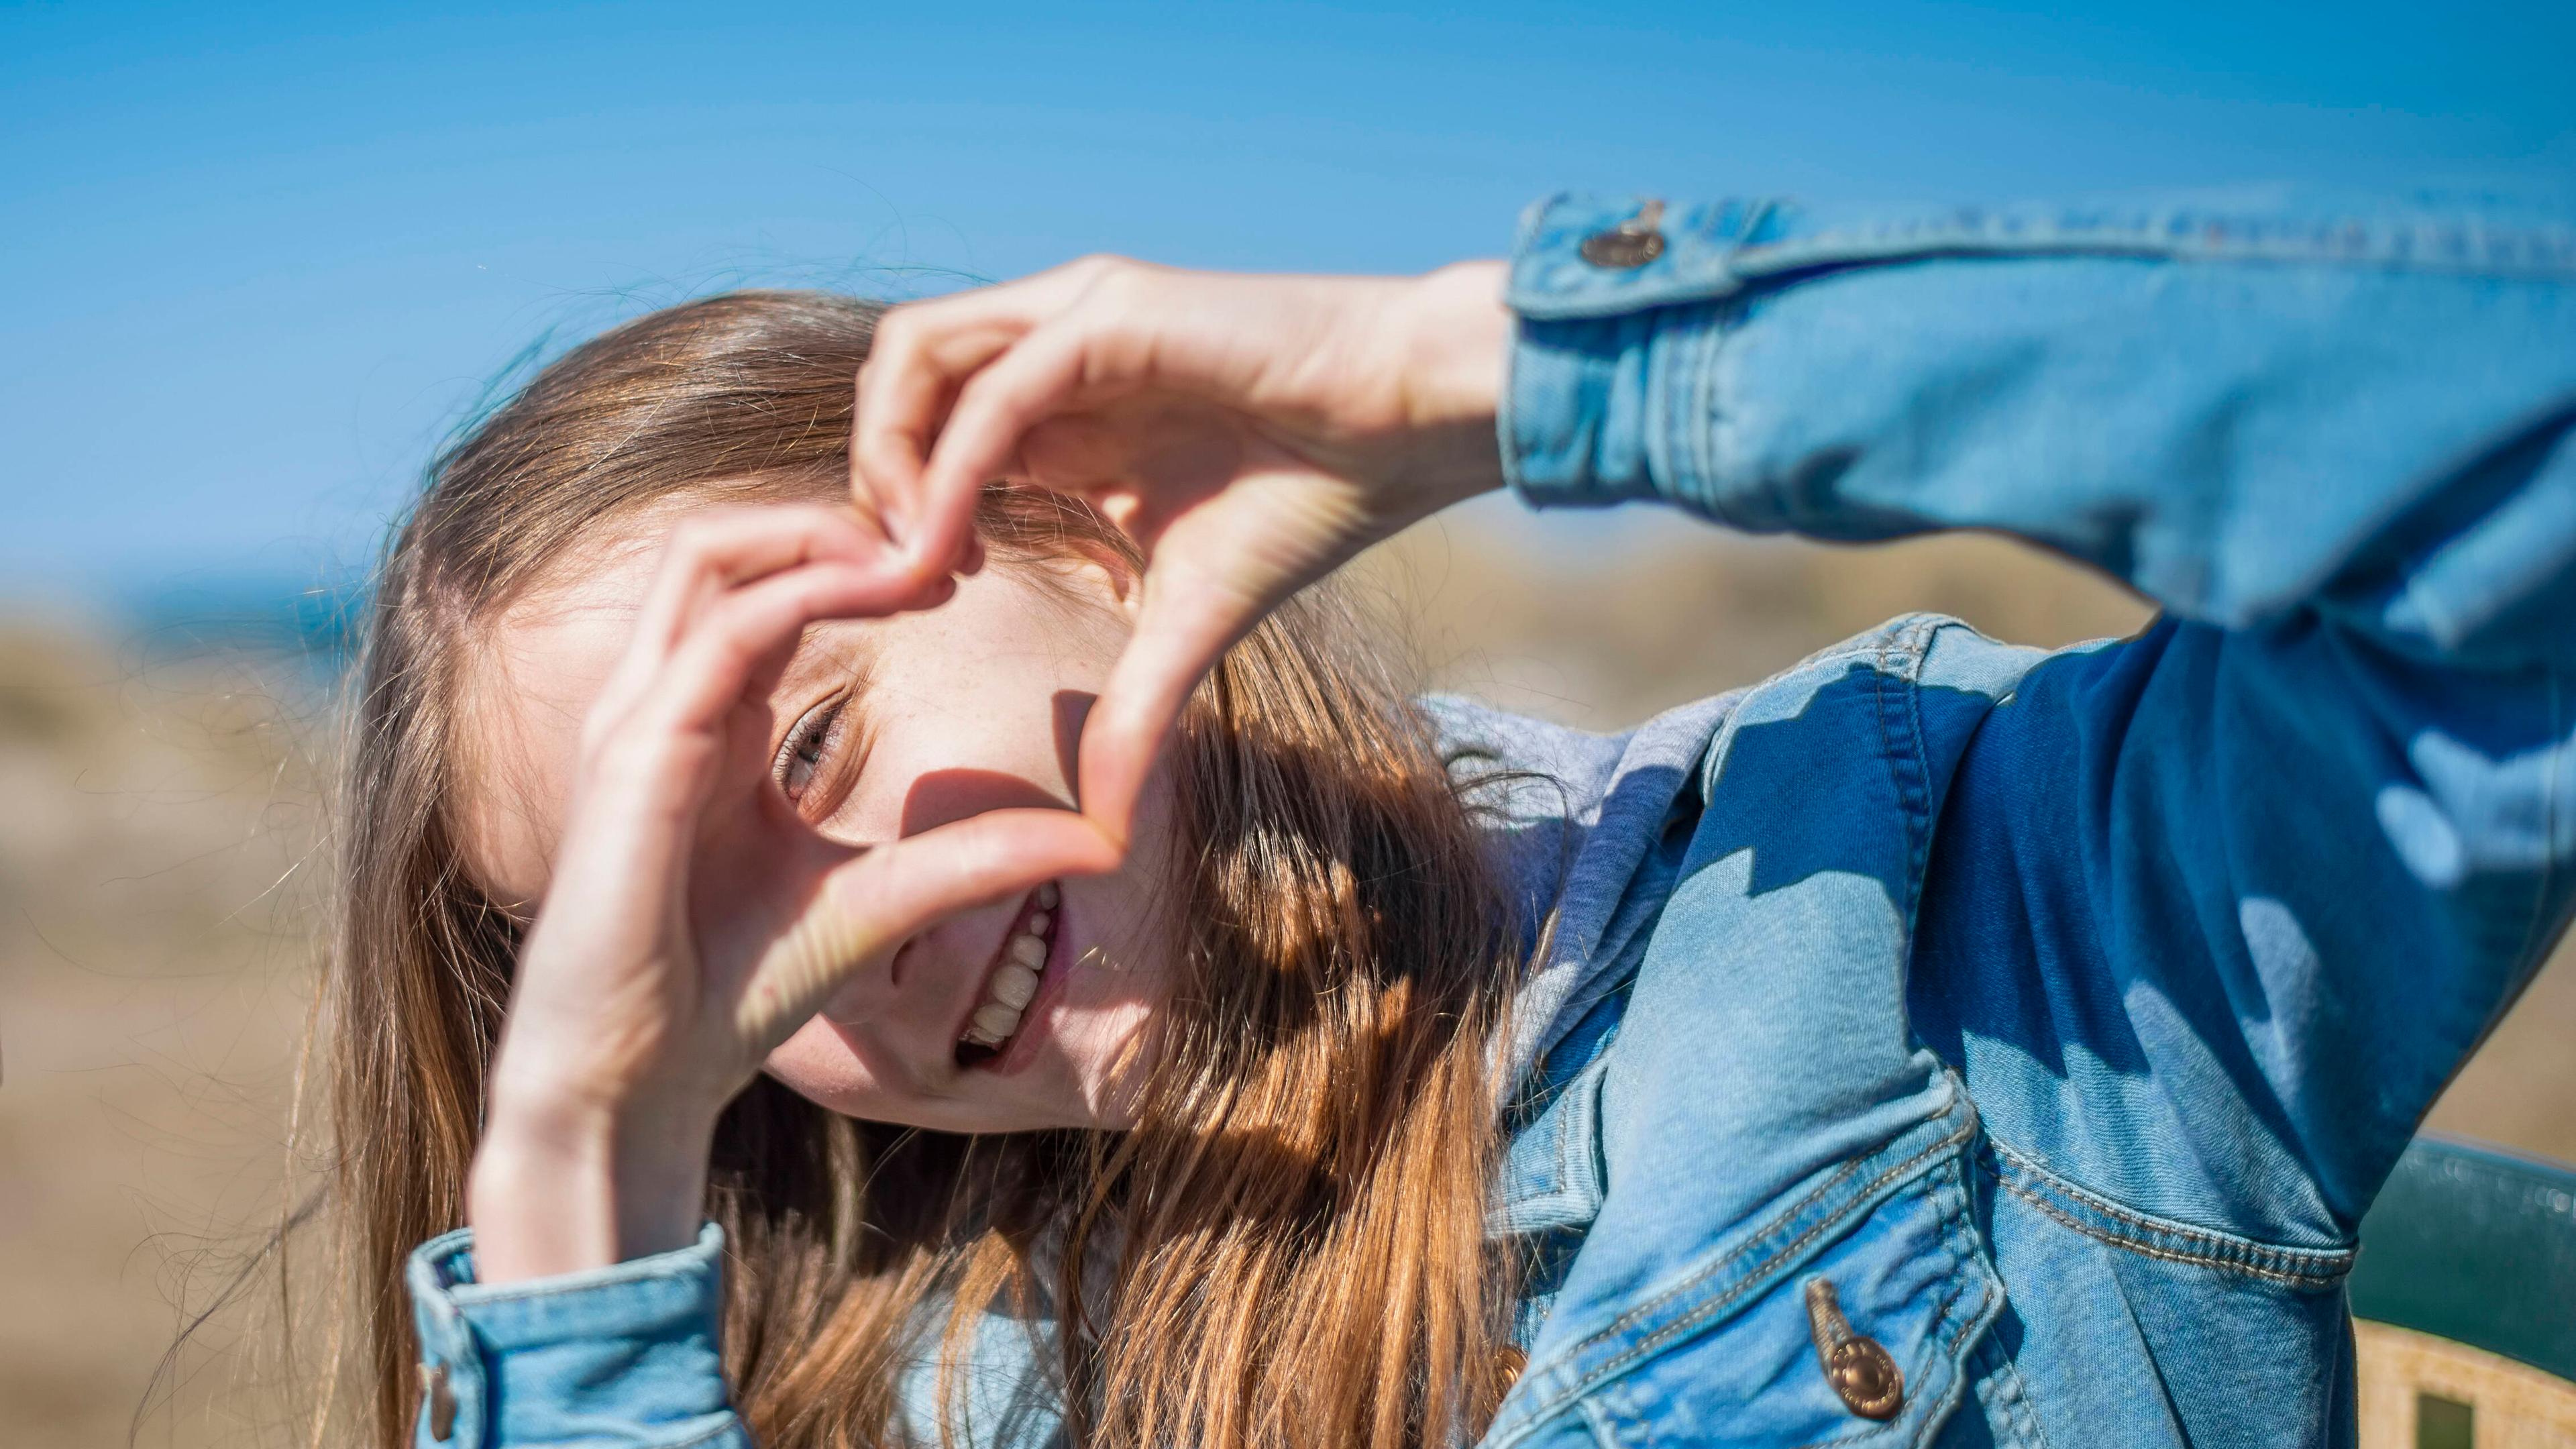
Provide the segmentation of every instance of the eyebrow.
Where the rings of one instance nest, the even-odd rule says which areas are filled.
[[[864,621],[826,620],[807,625],[778,679],[773,693],[806,694],[814,682],[827,677],[847,687],[846,703],[862,704],[871,688],[883,650],[869,631],[839,627]],[[793,727],[801,708],[778,721],[779,733]],[[773,750],[779,741],[772,739]]]

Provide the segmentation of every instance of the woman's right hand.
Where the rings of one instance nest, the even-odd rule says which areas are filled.
[[[997,476],[1087,497],[1149,554],[1134,636],[1084,727],[1077,782],[1083,810],[1122,843],[1154,757],[1192,688],[1228,646],[1287,596],[1403,526],[1502,481],[1495,420],[1512,322],[1502,303],[1502,264],[1467,263],[1414,279],[1220,275],[1093,258],[1014,283],[898,308],[885,318],[860,379],[852,459],[855,494],[894,534],[925,582],[978,566],[971,517],[981,486]]]
[[[1044,880],[1110,868],[1116,853],[1083,817],[1064,810],[996,810],[881,846],[853,847],[824,839],[797,820],[769,779],[771,716],[766,699],[804,627],[816,620],[880,615],[943,603],[951,585],[900,569],[882,537],[842,509],[758,506],[696,514],[673,533],[622,657],[585,717],[571,802],[542,905],[522,947],[468,1195],[480,1279],[489,1283],[601,1265],[690,1242],[701,1218],[706,1155],[716,1115],[837,986],[943,916],[1024,893]]]

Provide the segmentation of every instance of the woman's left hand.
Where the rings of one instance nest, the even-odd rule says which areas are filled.
[[[1502,264],[1473,262],[1415,278],[1229,276],[1097,257],[1014,283],[896,309],[884,321],[861,379],[852,451],[854,491],[896,534],[926,586],[979,564],[970,518],[982,485],[997,476],[1089,498],[1149,554],[1135,633],[1084,727],[1077,782],[1083,810],[1122,843],[1155,755],[1192,688],[1224,650],[1290,594],[1401,527],[1502,481],[1495,417],[1512,322],[1502,303]]]

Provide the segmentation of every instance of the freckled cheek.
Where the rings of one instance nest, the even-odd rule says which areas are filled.
[[[988,667],[945,675],[929,686],[934,692],[901,728],[914,772],[944,768],[989,771],[1014,776],[1050,793],[1070,798],[1071,740],[1077,735],[1083,712],[1102,684],[1076,660],[1048,659],[1041,661],[1014,655],[987,661]]]
[[[1132,995],[1071,1014],[1064,1026],[1062,1040],[1081,1097],[1094,1125],[1120,1131],[1133,1126],[1144,1086],[1162,1050],[1160,1006]]]

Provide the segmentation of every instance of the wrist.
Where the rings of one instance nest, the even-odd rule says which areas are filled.
[[[506,1093],[496,1089],[467,1183],[467,1218],[476,1231],[476,1271],[481,1282],[505,1282],[602,1266],[680,1247],[693,1241],[702,1215],[713,1114],[607,1110],[602,1104],[581,1098]]]
[[[1418,459],[1417,484],[1429,512],[1501,486],[1504,474],[1493,428],[1505,382],[1515,321],[1502,299],[1507,265],[1496,260],[1453,264],[1417,278],[1409,288],[1398,375],[1404,379],[1408,425],[1428,447]]]

